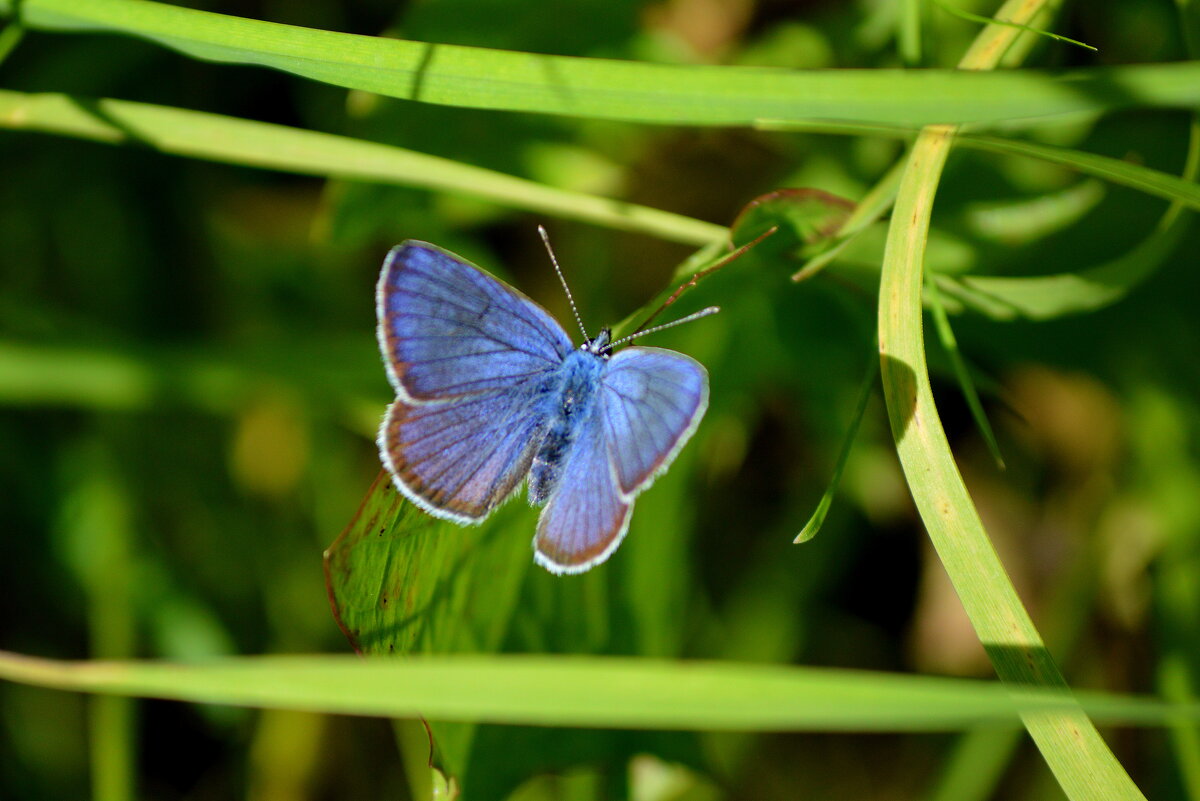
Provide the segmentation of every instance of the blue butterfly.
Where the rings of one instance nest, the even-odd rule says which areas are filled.
[[[708,405],[708,378],[705,368],[689,356],[658,348],[631,346],[616,353],[609,328],[575,348],[563,329],[538,303],[459,257],[428,243],[409,240],[389,251],[377,287],[378,337],[389,378],[398,396],[386,413],[378,438],[381,460],[405,496],[430,514],[464,524],[481,522],[528,478],[528,501],[542,508],[533,544],[536,562],[555,574],[583,572],[607,559],[619,545],[629,526],[634,499],[665,471],[697,427]],[[715,312],[712,307],[668,326]]]

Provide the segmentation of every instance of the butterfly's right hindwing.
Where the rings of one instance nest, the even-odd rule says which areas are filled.
[[[610,358],[596,376],[595,396],[588,417],[579,421],[560,476],[539,521],[535,545],[537,561],[556,574],[581,572],[603,561],[618,547],[628,528],[634,497],[666,469],[695,429],[707,406],[708,392],[707,373],[698,362],[682,354],[655,348],[631,347]]]
[[[555,489],[540,517],[534,542],[536,561],[553,573],[580,573],[605,560],[618,547],[628,528],[632,505],[617,488],[606,449],[599,404],[593,404],[587,417],[581,421]]]

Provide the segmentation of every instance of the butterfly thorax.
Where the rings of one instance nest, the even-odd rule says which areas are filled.
[[[610,345],[612,341],[611,332],[610,328],[603,328],[597,336],[586,341],[580,346],[580,350],[590,354],[597,355],[604,359],[610,358],[611,354]]]
[[[599,348],[607,344],[607,329],[597,337],[577,350],[567,355],[556,375],[557,380],[545,397],[547,426],[529,473],[529,499],[531,504],[539,506],[545,503],[558,484],[567,457],[581,427],[580,423],[591,413],[599,383],[599,377],[608,356],[593,351],[589,346],[600,341]]]

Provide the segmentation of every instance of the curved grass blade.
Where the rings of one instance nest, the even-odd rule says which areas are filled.
[[[1001,154],[1026,156],[1061,165],[1121,185],[1179,203],[1196,210],[1200,210],[1200,187],[1193,178],[1180,177],[1122,160],[1077,150],[1056,147],[1027,141],[966,133],[957,135],[955,144],[963,147]]]
[[[450,720],[557,726],[764,731],[948,731],[988,724],[1011,724],[1017,715],[1052,716],[1075,706],[1076,698],[1064,690],[1028,688],[1013,693],[996,682],[859,671],[726,662],[682,662],[614,657],[493,656],[435,656],[366,660],[351,656],[312,655],[235,657],[192,663],[144,661],[70,662],[0,652],[0,679],[65,690],[231,705],[409,718],[424,713]],[[1200,719],[1200,705],[1174,706],[1154,699],[1083,692],[1078,697],[1100,721],[1159,726],[1169,722]]]
[[[1124,107],[1195,107],[1200,105],[1200,62],[1105,67],[1056,73],[1012,69],[998,73],[956,70],[794,70],[732,66],[681,66],[589,58],[554,56],[361,36],[246,19],[141,0],[0,0],[0,14],[19,12],[24,25],[37,30],[107,32],[141,37],[202,60],[265,66],[334,85],[427,103],[651,123],[695,125],[750,125],[761,119],[867,122],[906,125],[1030,120],[1063,114],[1104,111]]]
[[[657,209],[552,187],[502,173],[397,147],[353,138],[177,108],[110,99],[98,99],[56,94],[27,94],[0,89],[0,127],[41,131],[110,143],[148,147],[164,153],[309,175],[354,179],[454,192],[482,198],[502,205],[644,233],[687,244],[702,245],[722,238],[727,232],[724,227]]]
[[[923,261],[934,197],[956,131],[948,126],[925,127],[910,151],[889,229],[881,279],[878,319],[882,382],[897,453],[915,503],[934,546],[1001,682],[1017,691],[1033,685],[1068,693],[1068,686],[999,560],[955,463],[933,397],[925,354],[922,326]],[[1052,714],[1022,714],[1023,723],[1067,796],[1075,801],[1098,799],[1144,799],[1081,707]],[[958,65],[965,70],[994,69],[1016,34],[1012,29],[989,25],[977,38]],[[1042,3],[1008,0],[996,17],[1025,24],[1042,10]]]
[[[830,481],[814,512],[793,541],[794,545],[810,541],[817,533],[822,526],[840,482],[841,477],[853,446],[862,419],[876,381],[878,370],[877,359],[873,353],[868,369],[860,388],[850,426],[847,431]]]

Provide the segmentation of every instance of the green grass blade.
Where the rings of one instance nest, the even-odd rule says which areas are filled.
[[[365,660],[346,655],[232,657],[199,663],[56,661],[0,652],[0,679],[66,690],[234,705],[397,717],[419,716],[513,724],[670,729],[746,730],[905,731],[957,730],[984,724],[1012,723],[1016,715],[1053,715],[1077,702],[1062,691],[1030,689],[1014,695],[995,682],[829,669],[723,662],[678,662],[614,657],[491,656],[437,656]],[[1152,699],[1095,694],[1081,696],[1098,717],[1111,722],[1152,725],[1200,717],[1200,706],[1176,707]]]
[[[879,341],[883,387],[896,448],[909,488],[935,549],[1001,681],[1011,688],[1037,686],[1066,690],[1067,685],[999,560],[957,467],[937,411],[928,374],[922,327],[923,262],[934,197],[954,136],[954,129],[937,126],[924,129],[909,153],[888,232],[879,297]],[[1083,709],[1067,710],[1052,714],[1022,715],[1022,720],[1065,793],[1073,801],[1144,798],[1105,743]],[[993,69],[1015,37],[1013,29],[990,26],[982,32],[959,64],[963,69]],[[1011,0],[997,13],[998,18],[1025,24],[1041,10],[1041,4]]]
[[[995,463],[1000,470],[1005,469],[1005,464],[992,428],[983,409],[973,380],[959,349],[947,314],[940,297],[936,283],[931,276],[926,280],[927,296],[931,302],[930,307],[937,334],[942,345],[950,359],[954,373],[972,416],[981,435],[984,439]]]
[[[795,545],[808,542],[816,535],[824,521],[836,492],[868,403],[875,385],[878,372],[877,362],[873,355],[870,364],[860,388],[850,426],[847,431],[830,481],[813,514],[793,541]]]
[[[956,145],[968,148],[1007,155],[1021,155],[1061,165],[1105,180],[1183,204],[1190,208],[1200,210],[1200,186],[1192,179],[1183,178],[1129,162],[1095,154],[1019,140],[971,134],[960,134],[956,139]]]
[[[993,24],[1011,27],[1023,31],[1046,37],[1054,40],[1074,45],[1092,51],[1098,51],[1095,47],[1071,38],[1030,26],[1001,20],[993,20],[957,8],[941,0],[933,0],[934,4],[946,12],[971,22],[986,24]]]
[[[0,89],[0,127],[48,132],[104,142],[149,147],[164,153],[302,174],[380,182],[465,194],[507,206],[644,233],[687,244],[704,245],[726,235],[724,227],[664,211],[552,187],[502,173],[396,147],[352,138],[190,110],[117,100],[84,98],[58,94],[26,94]]]
[[[1156,272],[1158,268],[1179,245],[1192,223],[1192,210],[1197,208],[1191,198],[1177,196],[1164,213],[1154,231],[1144,240],[1128,252],[1108,262],[1072,273],[1027,277],[979,276],[936,276],[939,286],[966,306],[995,319],[1006,320],[1021,316],[1031,319],[1043,320],[1095,310],[1116,302]],[[1195,180],[1200,171],[1200,118],[1192,116],[1188,149],[1180,184],[1196,188]]]
[[[1057,147],[1021,140],[955,131],[955,145],[999,154],[1024,156],[1059,165],[1183,205],[1200,211],[1200,187],[1193,178],[1180,177],[1122,160],[1077,150]],[[762,122],[757,126],[766,130],[788,130],[857,136],[875,135],[909,139],[915,131],[906,127],[866,124],[843,125],[822,122],[799,124],[772,120]]]
[[[1033,685],[1065,688],[1065,682],[1019,598],[989,540],[954,461],[932,395],[922,337],[922,267],[933,197],[954,134],[936,127],[917,138],[897,198],[884,259],[879,312],[881,368],[885,396],[897,450],[909,487],[935,548],[1000,679],[1013,686]],[[1053,715],[1026,715],[1024,723],[1069,799],[1142,798],[1083,711],[1066,711]]]
[[[437,104],[655,123],[706,125],[751,125],[759,119],[861,121],[917,126],[934,123],[960,123],[1042,118],[1053,115],[1103,111],[1131,106],[1188,107],[1200,106],[1200,62],[1107,67],[1055,73],[1022,70],[993,73],[952,70],[826,70],[804,71],[732,66],[676,66],[612,60],[553,56],[353,35],[252,20],[140,0],[0,0],[0,14],[19,10],[23,24],[34,30],[108,32],[142,37],[202,60],[266,66],[338,86]]]

